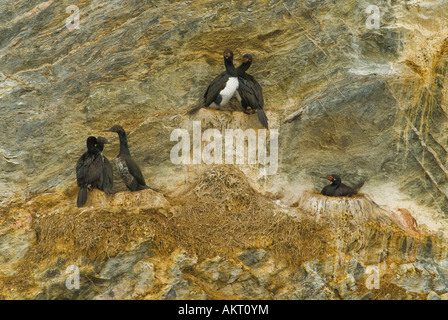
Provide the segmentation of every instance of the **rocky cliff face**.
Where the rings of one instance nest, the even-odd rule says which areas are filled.
[[[448,280],[446,241],[447,184],[448,32],[448,4],[443,1],[257,1],[247,2],[195,1],[40,1],[0,2],[0,249],[0,297],[7,299],[25,298],[46,299],[185,299],[226,298],[251,299],[446,299]],[[226,47],[233,50],[237,64],[244,53],[251,53],[255,60],[249,71],[262,84],[270,130],[268,139],[278,130],[278,168],[273,175],[260,175],[261,163],[244,164],[174,164],[169,155],[176,142],[169,139],[174,129],[184,129],[193,136],[193,123],[200,123],[202,133],[207,129],[254,129],[260,136],[258,116],[240,113],[237,100],[230,102],[234,112],[202,109],[192,117],[184,113],[199,102],[209,82],[223,70],[221,54]],[[84,151],[87,135],[100,135],[114,124],[121,124],[128,133],[131,152],[149,184],[161,190],[130,193],[116,175],[114,193],[110,198],[97,191],[90,193],[86,208],[76,208],[75,162]],[[331,199],[317,194],[325,184],[321,176],[338,172],[349,185],[365,180],[361,195],[353,198]],[[80,289],[68,289],[66,282],[73,265],[80,271]],[[379,29],[366,26],[374,11],[366,12],[368,5],[376,5],[380,14]],[[107,134],[113,144],[106,147],[105,155],[112,160],[118,152],[118,138]],[[79,28],[72,29],[71,13],[65,10],[73,4],[79,9]],[[380,289],[367,285],[377,274]]]

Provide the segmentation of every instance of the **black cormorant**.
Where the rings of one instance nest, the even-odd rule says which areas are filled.
[[[113,184],[113,170],[112,166],[110,162],[102,153],[105,144],[110,144],[110,143],[106,138],[99,136],[97,138],[97,146],[102,155],[103,165],[103,173],[102,185],[98,187],[108,195],[112,194]]]
[[[187,114],[193,114],[203,107],[208,107],[220,109],[234,96],[237,89],[239,85],[238,76],[236,69],[233,64],[233,53],[230,49],[226,49],[223,54],[226,71],[217,76],[210,84],[207,89],[204,95],[203,101],[195,107],[190,110]]]
[[[83,206],[86,202],[87,198],[87,189],[91,190],[94,188],[99,188],[102,184],[103,160],[101,152],[98,148],[97,144],[97,140],[94,136],[89,136],[86,142],[87,146],[87,150],[78,160],[76,166],[76,171],[77,183],[80,188],[77,199],[77,206],[79,207]]]
[[[334,197],[349,196],[349,197],[356,194],[362,186],[363,186],[364,182],[362,182],[357,185],[353,187],[350,187],[342,183],[340,176],[336,174],[333,174],[326,177],[321,177],[331,181],[331,184],[326,186],[322,189],[321,194]]]
[[[241,103],[245,113],[251,114],[256,111],[260,122],[267,130],[268,128],[268,121],[265,113],[263,109],[264,103],[263,95],[261,86],[255,79],[252,75],[246,73],[252,62],[252,56],[249,54],[244,54],[242,63],[237,69],[238,77],[240,84],[237,90],[238,94],[236,95],[238,99]]]
[[[114,125],[113,127],[107,130],[103,130],[106,132],[115,132],[118,134],[120,142],[120,150],[118,155],[116,159],[116,163],[121,177],[129,190],[134,191],[146,189],[151,189],[155,191],[159,191],[157,189],[147,186],[141,171],[138,166],[132,158],[128,146],[127,137],[125,132],[123,128],[119,125]]]

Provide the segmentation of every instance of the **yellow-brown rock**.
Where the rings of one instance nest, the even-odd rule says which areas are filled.
[[[84,0],[72,3],[66,1],[8,0],[0,2],[0,299],[446,299],[448,291],[447,229],[448,195],[447,146],[448,75],[448,4],[444,1],[380,1],[376,3],[381,16],[379,30],[366,27],[368,1],[262,0],[247,2],[207,0],[189,1]],[[256,115],[243,114],[235,98],[228,106],[233,112],[203,109],[191,117],[184,114],[201,100],[208,83],[223,70],[222,53],[227,47],[234,51],[236,65],[245,52],[255,59],[249,71],[262,84],[270,130],[268,137],[278,130],[278,169],[274,175],[261,175],[259,164],[173,164],[169,154],[176,142],[169,139],[174,129],[185,129],[192,135],[194,121],[200,121],[202,129],[262,130]],[[119,152],[118,137],[102,131],[118,123],[127,131],[131,154],[140,167],[148,185],[161,190],[128,191],[115,170],[113,196],[97,190],[89,192],[86,207],[76,208],[75,163],[84,151],[87,136],[105,136],[112,142],[103,152],[111,161]],[[320,176],[338,172],[349,185],[365,179],[360,195],[351,198],[333,199],[318,194],[325,184]],[[78,30],[66,26],[69,5],[76,5],[80,14]],[[80,289],[69,289],[65,283],[73,265],[80,273]],[[380,289],[369,289],[367,285],[370,270],[379,270]]]

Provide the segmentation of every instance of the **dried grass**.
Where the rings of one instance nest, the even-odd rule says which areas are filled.
[[[253,189],[242,172],[232,167],[216,166],[206,172],[188,192],[169,200],[174,211],[169,217],[155,209],[128,210],[124,207],[121,211],[115,207],[81,211],[77,208],[67,205],[74,199],[70,198],[55,205],[62,210],[58,213],[43,215],[36,205],[32,227],[36,234],[36,242],[18,267],[14,276],[0,278],[0,300],[9,288],[22,292],[37,287],[37,274],[44,270],[59,257],[69,259],[86,258],[92,261],[101,261],[127,251],[144,242],[151,241],[153,253],[160,258],[167,257],[176,249],[184,249],[191,255],[196,255],[199,263],[205,259],[219,255],[223,258],[233,258],[243,250],[255,248],[268,250],[275,260],[283,262],[291,268],[298,268],[304,262],[317,259],[322,261],[330,255],[341,251],[360,252],[367,249],[373,253],[380,252],[386,246],[394,252],[388,259],[414,259],[421,242],[416,238],[407,238],[407,257],[400,254],[404,238],[410,236],[398,227],[388,225],[374,219],[358,224],[345,220],[343,216],[325,216],[321,219],[305,214],[299,214],[300,218],[287,215],[270,200]],[[381,278],[381,290],[373,292],[372,299],[398,299],[405,297],[405,291],[392,283],[389,279]],[[208,296],[219,299],[232,298],[212,291]],[[360,283],[358,294],[368,293]],[[48,205],[43,205],[41,210],[48,212]],[[200,284],[200,279],[189,279]],[[195,277],[186,272],[185,277]],[[369,248],[362,247],[369,242]],[[52,206],[50,212],[56,212]]]
[[[69,253],[64,251],[68,249],[70,256],[74,259],[81,256],[95,260],[97,259],[102,260],[106,258],[111,257],[129,248],[136,240],[149,239],[153,238],[152,223],[153,218],[150,214],[136,215],[130,214],[112,213],[104,211],[88,211],[81,214],[73,212],[68,214],[55,214],[36,220],[33,227],[37,235],[37,243],[32,252],[33,260],[37,262],[50,255],[57,253]]]
[[[145,241],[151,241],[153,245],[152,249],[156,255],[167,256],[176,249],[183,248],[190,254],[198,255],[198,261],[218,255],[225,257],[249,248],[263,248],[271,252],[275,258],[292,266],[298,266],[303,262],[324,257],[331,239],[326,225],[307,218],[297,219],[278,212],[273,202],[261,195],[252,188],[242,172],[231,167],[217,166],[206,172],[196,185],[184,195],[170,200],[175,208],[179,208],[175,214],[168,217],[154,209],[148,210],[141,210],[139,214],[128,212],[125,207],[121,212],[111,212],[104,209],[80,211],[76,208],[68,209],[66,205],[62,212],[44,216],[34,219],[32,227],[36,234],[36,242],[27,255],[14,277],[1,279],[3,285],[21,290],[34,285],[32,273],[41,265],[46,265],[58,257],[65,257],[72,261],[82,257],[94,261],[100,261],[125,251]]]
[[[168,254],[180,247],[201,258],[230,253],[235,249],[239,250],[254,247],[262,247],[272,250],[278,257],[297,265],[311,258],[315,258],[324,253],[330,239],[325,227],[310,219],[304,218],[300,220],[281,214],[277,214],[275,205],[252,188],[241,171],[225,166],[218,166],[206,172],[196,185],[186,194],[172,201],[180,208],[174,216],[168,218],[155,210],[147,210],[137,214],[128,214],[124,209],[122,213],[112,213],[103,209],[99,211],[87,211],[80,214],[75,210],[61,214],[55,214],[36,219],[32,225],[37,235],[37,242],[32,251],[33,261],[37,262],[56,253],[65,254],[69,253],[72,258],[82,256],[92,259],[104,259],[126,250],[135,242],[149,240],[153,241],[155,250],[162,254]]]
[[[298,265],[307,260],[321,257],[327,249],[330,238],[325,226],[307,218],[299,220],[281,213],[277,213],[278,209],[270,200],[262,196],[252,188],[241,171],[225,166],[217,166],[205,173],[201,179],[193,189],[178,200],[182,205],[177,216],[171,220],[175,223],[175,228],[171,232],[177,244],[194,253],[200,258],[230,254],[237,250],[241,250],[255,247],[268,249],[278,258],[292,265]]]

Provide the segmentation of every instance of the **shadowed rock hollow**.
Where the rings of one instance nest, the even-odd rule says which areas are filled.
[[[79,29],[69,30],[66,25],[68,1],[40,1],[0,2],[0,260],[1,298],[123,299],[128,298],[167,299],[187,298],[326,299],[419,299],[446,297],[447,166],[448,50],[448,5],[442,1],[377,1],[381,16],[380,29],[366,28],[368,1],[261,1],[246,2],[196,1],[81,1],[76,4],[80,11]],[[245,52],[255,59],[249,71],[262,85],[270,128],[279,130],[278,170],[274,175],[262,176],[259,164],[211,165],[174,165],[169,154],[176,142],[169,140],[173,129],[186,129],[191,135],[193,121],[201,121],[202,129],[261,129],[257,116],[240,113],[237,100],[230,102],[234,112],[202,109],[191,118],[184,113],[199,102],[209,82],[223,70],[222,51],[227,48],[234,50],[236,65]],[[163,191],[159,194],[148,190],[131,194],[116,175],[113,197],[93,191],[85,208],[76,208],[75,162],[84,151],[86,136],[99,134],[116,123],[126,129],[131,153],[141,168],[148,184]],[[338,172],[349,185],[365,179],[361,197],[334,200],[317,194],[325,184],[320,176]],[[80,266],[82,289],[69,292],[65,286],[65,269],[72,264]],[[383,286],[378,291],[365,289],[367,266],[377,265]],[[106,135],[114,144],[106,146],[105,155],[111,160],[119,153],[117,135]]]

